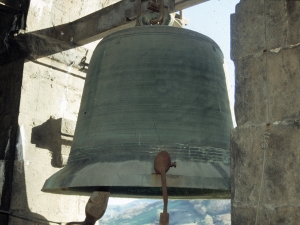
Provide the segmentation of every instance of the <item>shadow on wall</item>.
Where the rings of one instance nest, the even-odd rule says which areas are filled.
[[[70,151],[71,146],[72,144],[75,127],[75,122],[73,121],[62,118],[56,119],[51,118],[42,124],[33,128],[32,127],[31,143],[36,145],[36,147],[46,149],[50,151],[52,154],[51,166],[55,167],[62,167],[66,165]]]
[[[47,225],[51,223],[43,216],[39,214],[32,212],[31,211],[28,206],[28,202],[26,192],[27,194],[26,187],[25,179],[24,166],[24,161],[16,161],[16,165],[15,165],[18,170],[23,170],[23,173],[17,172],[19,173],[15,173],[18,177],[17,181],[14,182],[14,185],[16,185],[22,188],[23,195],[23,198],[19,200],[19,203],[18,208],[21,208],[21,210],[13,210],[13,212],[10,212],[9,224],[14,224],[20,225],[24,224],[29,225],[34,225],[38,224],[43,225]],[[16,198],[21,196],[18,192],[18,196],[13,196],[12,194],[12,198]],[[43,205],[42,202],[41,205]]]
[[[13,189],[18,191],[12,191],[11,199],[14,199],[13,204],[10,209],[10,211],[2,210],[1,209],[0,214],[8,216],[9,220],[8,224],[12,224],[21,225],[25,224],[28,225],[34,225],[38,224],[45,225],[51,224],[45,217],[39,214],[32,212],[28,205],[27,190],[25,179],[24,159],[22,155],[16,155],[16,158],[14,162],[13,183]],[[22,143],[22,138],[20,134],[20,128],[19,126],[18,135],[17,148],[23,148]],[[3,221],[0,220],[1,225]],[[41,207],[43,204],[41,202]]]

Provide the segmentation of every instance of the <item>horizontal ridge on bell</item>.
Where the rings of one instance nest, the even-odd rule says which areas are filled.
[[[168,151],[172,159],[177,165],[177,169],[171,169],[167,174],[167,180],[169,196],[177,198],[202,197],[207,198],[230,198],[230,132],[232,128],[232,122],[223,67],[223,55],[217,44],[206,36],[189,30],[166,26],[142,26],[119,31],[104,38],[97,46],[91,59],[86,79],[73,142],[69,159],[66,167],[56,173],[45,182],[43,191],[55,193],[84,195],[95,190],[101,190],[111,186],[111,196],[152,197],[161,196],[160,188],[161,184],[159,175],[155,174],[153,167],[153,161],[157,153],[163,150]]]

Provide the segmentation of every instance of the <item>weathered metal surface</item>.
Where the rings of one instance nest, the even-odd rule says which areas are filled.
[[[154,162],[154,169],[157,174],[161,174],[164,170],[165,174],[169,169],[171,167],[176,167],[176,162],[171,162],[171,159],[169,153],[166,151],[162,151],[156,155]]]
[[[156,154],[163,150],[168,151],[177,164],[176,170],[169,171],[166,177],[171,197],[201,197],[203,192],[225,191],[229,197],[230,181],[229,139],[232,123],[223,68],[223,55],[216,43],[207,37],[192,31],[166,26],[143,26],[120,31],[105,38],[96,48],[90,63],[84,90],[71,152],[67,166],[47,180],[43,188],[44,191],[69,194],[84,194],[104,186],[111,186],[111,194],[119,196],[127,195],[155,197],[161,195],[159,189],[161,185],[160,176],[154,173],[153,162]],[[211,197],[221,198],[225,195],[211,194]]]

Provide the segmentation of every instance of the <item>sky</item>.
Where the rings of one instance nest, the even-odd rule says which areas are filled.
[[[170,225],[231,225],[231,220],[230,210],[231,206],[229,200],[214,200],[216,201],[191,199],[189,200],[169,200],[168,205],[168,212],[170,216]],[[129,204],[109,206],[106,211],[105,215],[100,219],[99,225],[146,225],[159,225],[159,218],[163,208],[163,201],[159,199],[153,199],[151,200],[137,200],[130,203]]]

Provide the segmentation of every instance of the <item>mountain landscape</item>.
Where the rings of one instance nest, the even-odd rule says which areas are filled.
[[[170,225],[193,225],[197,224],[210,225],[231,225],[230,200],[169,200],[168,208],[168,212],[170,215]],[[147,200],[143,199],[141,200],[136,200],[124,205],[109,205],[105,214],[99,222],[99,225],[159,225],[159,216],[163,208],[163,200]]]

